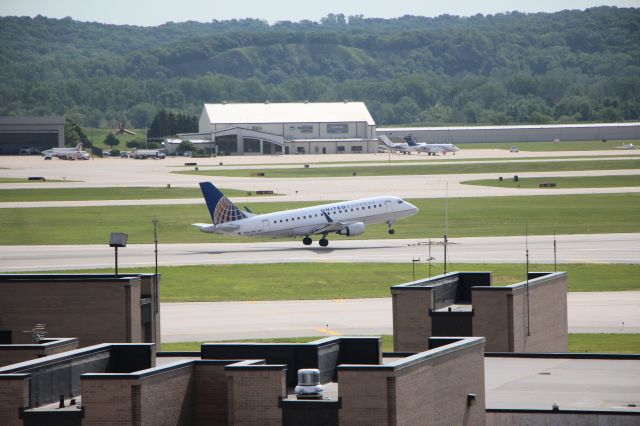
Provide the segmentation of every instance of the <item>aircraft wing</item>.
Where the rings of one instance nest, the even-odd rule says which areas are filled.
[[[224,223],[216,225],[205,223],[196,223],[191,225],[197,227],[203,232],[213,233],[218,232],[231,232],[239,228],[239,226],[229,223]]]
[[[317,235],[315,234],[331,233],[340,231],[353,222],[348,222],[334,221],[326,212],[322,212],[327,220],[327,223],[316,228],[312,230],[310,234]]]

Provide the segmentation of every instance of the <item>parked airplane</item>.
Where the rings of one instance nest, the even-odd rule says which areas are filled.
[[[197,223],[192,225],[200,228],[201,232],[247,236],[292,237],[303,236],[303,245],[311,245],[313,235],[321,235],[319,246],[326,247],[329,243],[327,235],[331,233],[348,236],[360,235],[364,232],[366,224],[387,223],[390,234],[394,234],[393,224],[398,220],[416,214],[419,209],[403,199],[393,196],[381,196],[354,200],[256,215],[248,211],[239,209],[210,182],[201,182],[200,186],[214,224]]]
[[[632,150],[636,149],[636,146],[634,144],[630,143],[624,143],[620,146],[616,148],[619,149]]]
[[[418,152],[418,148],[410,146],[406,143],[395,143],[391,141],[389,137],[385,135],[382,135],[377,138],[384,144],[384,149],[389,151],[393,153],[393,152],[405,154],[410,154],[413,152]]]
[[[412,135],[408,135],[404,137],[404,138],[408,145],[416,147],[421,146],[426,150],[436,150],[445,154],[448,152],[453,152],[454,154],[461,149],[452,144],[438,144],[434,143],[416,142]]]
[[[50,159],[53,157],[57,157],[61,159],[67,159],[71,160],[80,159],[89,159],[89,154],[82,150],[83,143],[79,143],[76,147],[54,148],[49,149],[42,152],[43,157],[46,159]]]

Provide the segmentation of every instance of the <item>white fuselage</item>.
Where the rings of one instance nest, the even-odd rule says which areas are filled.
[[[394,196],[382,196],[314,206],[310,207],[257,215],[239,220],[201,228],[204,232],[251,236],[286,237],[311,235],[317,229],[332,223],[352,224],[356,223],[371,224],[388,222],[392,223],[399,219],[415,214],[419,210],[410,203]]]

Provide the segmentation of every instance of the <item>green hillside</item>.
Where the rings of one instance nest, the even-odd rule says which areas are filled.
[[[0,115],[32,115],[67,114],[86,127],[110,127],[116,118],[124,117],[134,128],[146,128],[157,111],[164,108],[197,116],[205,102],[341,101],[345,99],[365,101],[378,124],[423,124],[478,123],[489,124],[579,122],[635,120],[640,119],[640,8],[597,7],[592,9],[526,14],[515,12],[483,16],[461,17],[445,15],[434,18],[405,16],[391,20],[329,14],[319,22],[306,21],[269,23],[253,19],[225,21],[170,23],[156,27],[116,26],[63,19],[2,17],[0,23]]]

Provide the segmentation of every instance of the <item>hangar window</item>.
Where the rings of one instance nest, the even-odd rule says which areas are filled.
[[[337,146],[337,152],[345,152],[345,147],[343,146]]]
[[[349,129],[349,127],[348,123],[330,123],[326,125],[327,133],[335,134],[336,133],[348,133]]]
[[[363,150],[362,146],[351,146],[351,152],[362,152]]]

